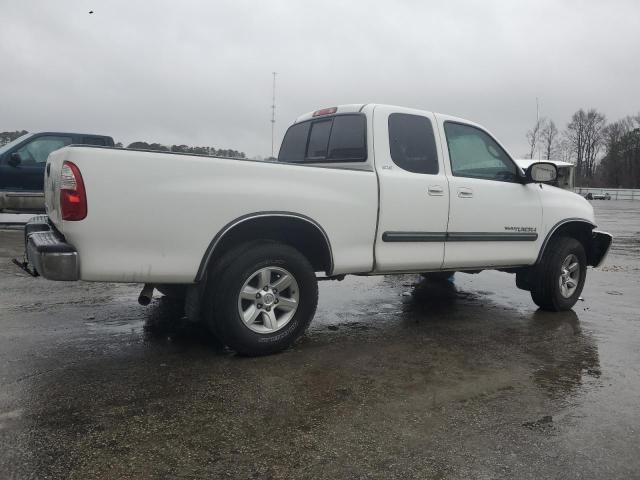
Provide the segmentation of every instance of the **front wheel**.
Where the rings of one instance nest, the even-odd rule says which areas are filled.
[[[232,260],[212,285],[214,290],[206,293],[213,296],[214,313],[209,325],[225,344],[240,353],[253,356],[274,353],[285,349],[304,333],[314,316],[318,298],[317,280],[311,264],[299,251],[287,245],[269,241],[252,244],[239,256]]]
[[[570,310],[578,300],[583,289],[586,277],[586,256],[584,248],[576,239],[567,237],[559,237],[549,244],[540,263],[537,268],[531,290],[531,296],[534,302],[542,309],[552,311]]]

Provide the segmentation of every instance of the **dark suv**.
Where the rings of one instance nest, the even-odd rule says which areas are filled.
[[[0,148],[0,212],[40,212],[44,210],[44,170],[48,155],[53,151],[71,144],[81,144],[114,147],[114,140],[108,136],[88,134],[51,132],[39,132],[26,134]]]

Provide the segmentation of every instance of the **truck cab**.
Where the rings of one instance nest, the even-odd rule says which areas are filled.
[[[114,147],[114,142],[112,137],[102,135],[60,132],[40,132],[26,134],[0,148],[0,212],[16,213],[29,212],[44,212],[44,175],[46,162],[50,153],[63,147],[74,144]]]

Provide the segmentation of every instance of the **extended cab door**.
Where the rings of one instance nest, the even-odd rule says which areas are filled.
[[[534,262],[539,251],[542,214],[539,184],[521,184],[518,167],[499,143],[479,126],[437,115],[445,154],[451,195],[444,267],[448,269],[478,267],[526,265]]]
[[[441,148],[437,139],[435,118],[431,113],[394,107],[376,106],[373,114],[375,166],[379,181],[379,219],[375,250],[375,269],[379,272],[406,271],[422,271],[439,269],[443,261],[449,202],[449,189],[443,165]]]

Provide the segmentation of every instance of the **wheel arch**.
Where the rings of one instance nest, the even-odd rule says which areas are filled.
[[[325,271],[329,276],[334,268],[332,248],[328,235],[318,222],[309,217],[299,213],[280,211],[268,211],[251,213],[235,219],[223,227],[212,239],[203,256],[195,280],[197,282],[202,280],[208,267],[225,253],[240,242],[259,239],[280,241],[295,248],[305,255],[312,265],[315,271]]]
[[[557,223],[548,233],[541,247],[536,261],[536,265],[540,263],[546,250],[552,239],[561,236],[567,236],[576,239],[584,246],[588,265],[597,265],[599,262],[598,254],[593,241],[593,230],[597,227],[592,222],[584,219],[576,218],[565,219]]]

